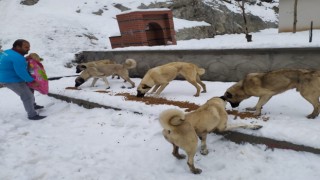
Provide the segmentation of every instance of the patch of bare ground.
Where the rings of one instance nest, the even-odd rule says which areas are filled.
[[[134,96],[129,94],[130,93],[118,93],[114,95],[120,96],[124,96],[126,101],[127,100],[130,101],[134,101],[143,102],[148,105],[155,105],[164,104],[177,106],[181,108],[185,108],[187,112],[190,112],[199,108],[199,105],[195,104],[196,103],[191,103],[187,101],[178,101],[168,100],[164,98],[150,97],[142,97],[144,98]],[[249,112],[239,112],[236,110],[227,110],[227,113],[230,115],[234,115],[234,119],[240,118],[241,119],[259,119],[259,117],[264,121],[266,121],[270,118],[268,117],[262,116],[257,116],[253,114],[255,113]]]
[[[64,89],[71,90],[82,90],[76,87],[67,87]]]
[[[190,112],[199,108],[199,105],[195,104],[196,103],[191,103],[187,101],[179,101],[169,100],[164,98],[154,97],[137,97],[128,93],[117,93],[114,95],[119,96],[124,96],[125,100],[129,101],[133,101],[142,102],[148,105],[157,105],[161,104],[168,105],[173,105],[185,109],[186,112]],[[240,118],[241,119],[261,119],[264,121],[268,121],[270,117],[262,116],[258,116],[251,112],[240,112],[236,110],[227,110],[227,113],[234,116],[234,119]],[[110,91],[102,90],[97,90],[94,92],[103,93],[110,93]],[[64,89],[73,90],[81,90],[75,87],[67,87]]]
[[[102,90],[97,90],[94,92],[103,93],[110,93],[110,91]]]

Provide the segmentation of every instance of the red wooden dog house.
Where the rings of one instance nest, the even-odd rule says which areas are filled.
[[[112,48],[126,47],[131,46],[145,46],[168,45],[175,45],[176,43],[172,11],[169,9],[150,9],[146,10],[132,11],[127,13],[123,13],[116,16],[118,23],[121,35],[109,37],[111,44]]]

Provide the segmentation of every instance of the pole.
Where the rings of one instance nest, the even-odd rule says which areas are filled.
[[[298,0],[295,0],[294,3],[294,13],[293,28],[293,33],[296,33],[296,29],[297,19],[297,6]]]
[[[311,21],[311,25],[309,33],[309,43],[313,42],[312,41],[312,37],[313,33],[312,35],[313,27],[313,21]]]

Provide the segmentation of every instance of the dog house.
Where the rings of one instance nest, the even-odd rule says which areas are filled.
[[[172,13],[170,9],[148,9],[146,10],[133,11],[129,12],[120,14],[116,16],[118,23],[121,35],[109,37],[112,48],[126,47],[131,46],[146,46],[169,45],[176,45],[175,33],[174,28],[173,17]]]

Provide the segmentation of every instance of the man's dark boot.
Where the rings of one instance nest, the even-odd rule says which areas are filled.
[[[35,110],[44,108],[44,106],[42,106],[35,104],[34,107]]]
[[[37,116],[29,117],[27,118],[30,120],[40,120],[44,118],[46,118],[46,116],[35,115]]]

